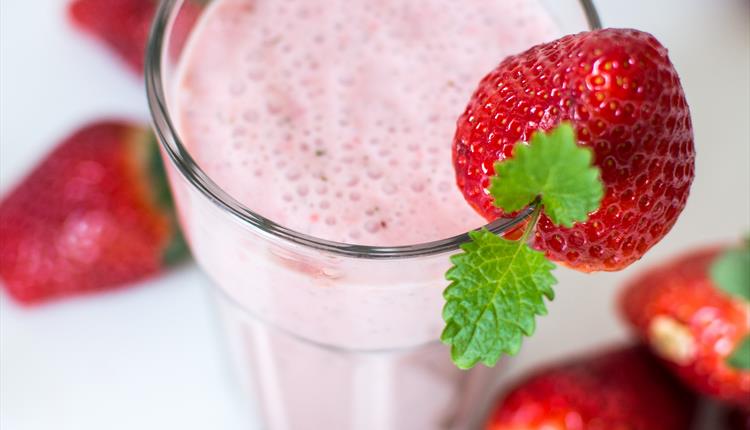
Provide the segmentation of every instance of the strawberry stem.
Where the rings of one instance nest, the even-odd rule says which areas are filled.
[[[536,225],[541,214],[542,206],[541,202],[538,197],[532,204],[534,205],[534,209],[530,215],[528,222],[524,228],[524,232],[519,241],[527,242],[530,234],[534,229]]]

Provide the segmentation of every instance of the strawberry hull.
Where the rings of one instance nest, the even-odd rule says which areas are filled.
[[[166,194],[155,186],[152,159],[157,154],[150,132],[119,122],[102,122],[81,129],[68,138],[42,161],[0,204],[0,276],[7,291],[19,302],[29,304],[65,296],[113,288],[145,278],[158,272],[165,266],[166,251],[181,242]]]

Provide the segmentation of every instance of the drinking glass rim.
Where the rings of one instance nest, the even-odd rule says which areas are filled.
[[[458,250],[460,245],[470,240],[468,231],[451,237],[422,243],[397,246],[368,246],[327,240],[293,230],[275,222],[253,211],[235,199],[211,179],[196,162],[181,141],[168,112],[162,76],[162,62],[164,50],[165,33],[174,9],[182,5],[183,0],[163,0],[159,4],[151,29],[147,45],[144,75],[149,109],[151,114],[153,127],[161,146],[184,178],[214,204],[227,213],[234,219],[254,228],[266,236],[282,240],[308,248],[344,257],[368,259],[396,259],[435,255]],[[533,212],[533,207],[529,207],[510,218],[501,218],[479,228],[485,228],[495,234],[502,234],[523,222]],[[600,20],[592,0],[579,0],[590,29],[601,28]]]

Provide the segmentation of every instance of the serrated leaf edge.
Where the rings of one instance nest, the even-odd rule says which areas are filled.
[[[511,158],[496,162],[494,166],[495,175],[490,178],[490,185],[488,190],[493,197],[493,205],[507,212],[514,212],[522,209],[532,203],[534,199],[541,197],[544,212],[554,224],[569,228],[573,227],[576,223],[586,221],[591,213],[598,209],[605,192],[600,170],[594,163],[594,152],[591,148],[583,146],[577,143],[574,128],[570,122],[564,121],[548,133],[538,130],[532,134],[528,144],[520,141],[514,146]],[[581,162],[576,163],[585,170],[584,174],[588,182],[594,184],[597,188],[593,195],[582,203],[585,213],[579,216],[558,213],[560,205],[556,203],[558,199],[552,200],[542,192],[536,193],[529,189],[522,190],[521,194],[528,194],[527,198],[528,202],[524,204],[501,206],[497,201],[504,191],[502,178],[518,168],[528,164],[520,162],[526,159],[534,144],[542,149],[557,148],[559,152],[571,150],[572,155]],[[563,144],[551,146],[547,144],[558,139]],[[539,172],[526,172],[527,177]],[[518,163],[508,163],[514,160]],[[551,175],[547,175],[545,182]],[[546,185],[540,187],[545,190]],[[563,166],[567,169],[571,166]]]
[[[454,326],[448,321],[453,319],[448,315],[455,303],[449,300],[450,291],[461,281],[455,273],[460,270],[457,266],[467,257],[467,253],[477,250],[481,245],[477,242],[485,233],[497,237],[485,228],[469,232],[470,241],[460,245],[461,253],[451,256],[450,260],[453,265],[445,274],[446,279],[452,282],[444,289],[443,296],[446,301],[442,314],[446,324],[440,338],[442,342],[451,346],[451,358],[456,366],[465,370],[473,367],[480,362],[489,367],[494,367],[503,353],[512,356],[516,355],[520,350],[524,337],[530,337],[536,330],[536,321],[535,317],[548,315],[548,311],[544,300],[545,296],[549,302],[555,299],[555,294],[551,286],[544,286],[540,288],[540,302],[534,305],[529,327],[510,321],[518,330],[509,343],[499,349],[496,354],[484,358],[478,357],[467,361],[451,340],[460,332],[460,328],[451,330]],[[526,243],[520,245],[512,257],[514,262],[524,245],[533,253],[542,257],[545,269],[551,272],[556,266],[545,257],[543,253],[532,248]],[[478,323],[487,311],[499,289],[496,289],[484,309],[479,314]],[[551,285],[556,284],[557,280],[550,272]],[[473,324],[475,332],[478,324]],[[474,339],[474,331],[469,338]],[[540,282],[534,282],[538,285],[545,285]],[[501,283],[502,278],[496,282]]]

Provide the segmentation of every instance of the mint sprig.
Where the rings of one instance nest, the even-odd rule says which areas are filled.
[[[540,197],[544,212],[555,224],[570,228],[576,221],[585,221],[590,213],[598,208],[604,194],[604,189],[598,168],[592,167],[593,153],[590,149],[578,146],[572,126],[566,122],[546,134],[538,132],[533,134],[529,145],[517,144],[514,148],[512,159],[495,164],[496,175],[492,178],[489,190],[494,199],[495,205],[506,212],[513,212],[526,208],[535,198]]]
[[[493,367],[503,354],[515,355],[520,349],[524,337],[534,334],[536,317],[547,313],[545,299],[554,300],[552,286],[557,282],[551,272],[556,267],[541,253],[528,246],[528,238],[540,214],[544,213],[557,225],[572,226],[574,222],[586,220],[589,213],[599,208],[604,192],[599,170],[592,163],[593,157],[590,150],[577,145],[574,130],[570,124],[564,123],[547,134],[538,132],[533,135],[528,145],[519,142],[514,148],[513,157],[495,165],[496,176],[492,180],[490,190],[496,205],[506,212],[514,212],[528,206],[539,199],[521,240],[513,241],[499,237],[484,229],[469,233],[470,241],[460,247],[463,252],[451,258],[452,266],[445,275],[450,282],[444,293],[443,319],[447,322],[440,339],[451,347],[451,357],[459,368],[468,369],[480,362]]]

